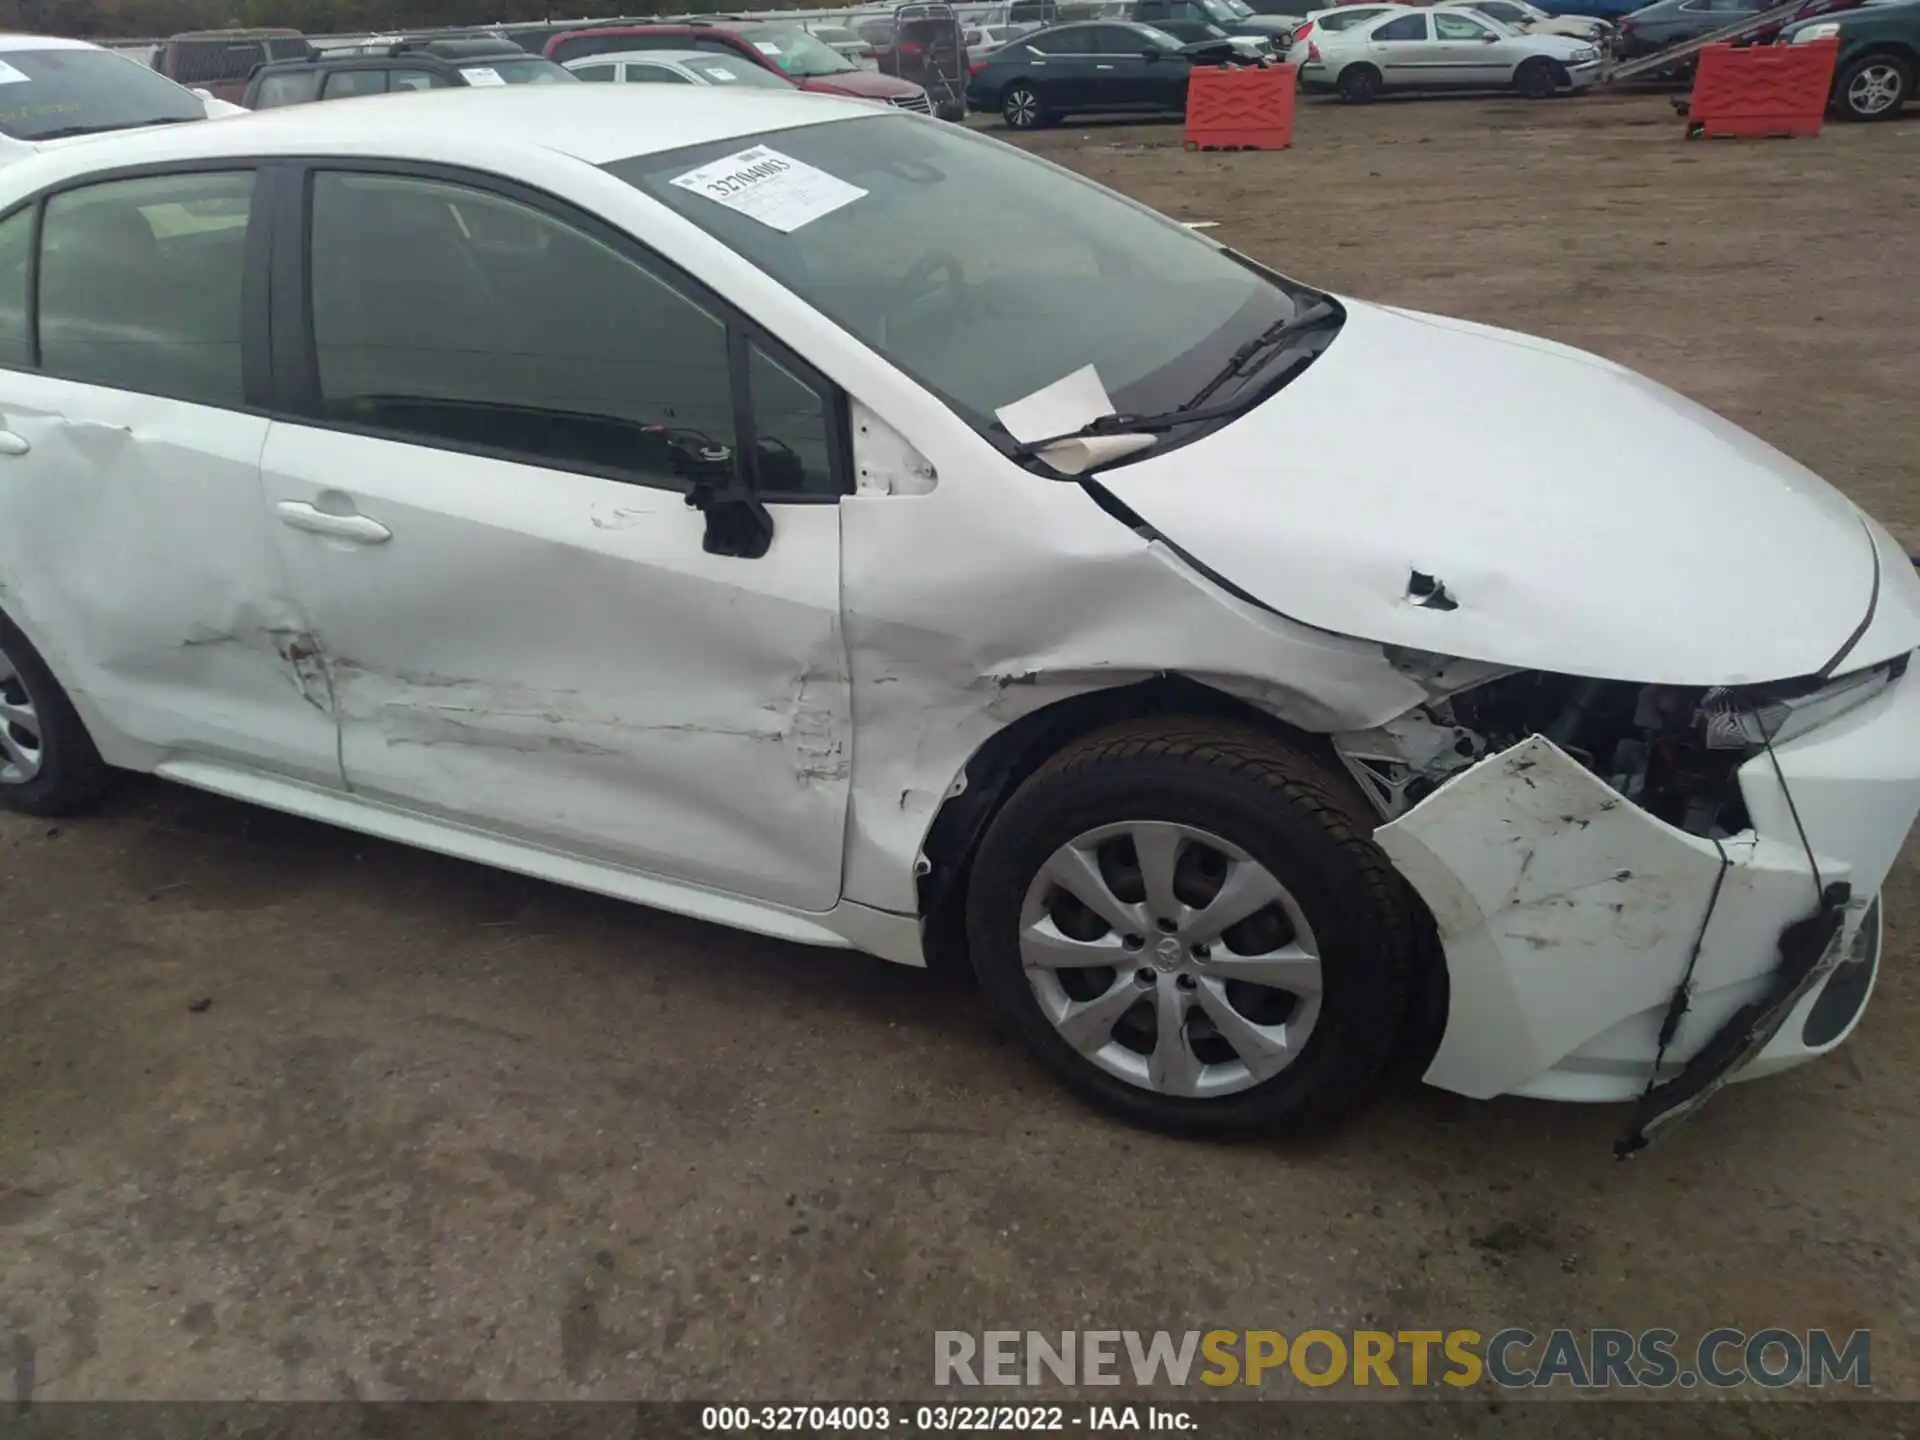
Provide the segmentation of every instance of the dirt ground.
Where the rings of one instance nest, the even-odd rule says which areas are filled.
[[[928,1396],[935,1329],[1671,1326],[1871,1328],[1877,1392],[1920,1399],[1920,870],[1911,851],[1891,882],[1888,956],[1870,1015],[1838,1058],[1724,1095],[1667,1145],[1626,1166],[1609,1158],[1619,1113],[1396,1091],[1347,1132],[1306,1146],[1194,1147],[1129,1131],[1078,1108],[974,1001],[913,970],[758,939],[471,867],[152,783],[129,783],[103,815],[53,824],[0,818],[0,1397],[541,1397],[858,1398]],[[1186,153],[1173,126],[1076,124],[1035,137],[1033,148],[1330,289],[1547,334],[1638,367],[1724,412],[1823,472],[1920,550],[1920,118],[1795,141],[1686,143],[1663,98],[1432,100],[1304,107],[1287,153]],[[1612,418],[1599,414],[1567,447],[1605,446]],[[1765,576],[1724,576],[1751,589],[1764,616]]]

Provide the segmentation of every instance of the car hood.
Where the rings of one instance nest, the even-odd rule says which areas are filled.
[[[1461,321],[1350,302],[1342,331],[1306,370],[1256,409],[1191,444],[1101,474],[1098,482],[1192,559],[1282,614],[1325,631],[1496,664],[1650,683],[1720,686],[1816,673],[1859,632],[1845,669],[1920,646],[1920,579],[1890,536],[1812,472],[1696,403],[1624,367],[1556,343]]]
[[[890,100],[919,93],[923,89],[920,85],[874,71],[862,70],[817,77],[794,77],[804,90],[820,93],[833,93],[858,97]]]

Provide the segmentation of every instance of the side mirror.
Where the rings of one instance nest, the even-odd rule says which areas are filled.
[[[769,550],[775,529],[772,513],[754,493],[734,485],[702,480],[694,483],[687,496],[687,505],[704,513],[706,521],[703,549],[706,553],[754,560],[763,557]]]
[[[1494,43],[1498,41],[1500,37],[1491,33],[1483,33],[1481,36],[1482,43]]]

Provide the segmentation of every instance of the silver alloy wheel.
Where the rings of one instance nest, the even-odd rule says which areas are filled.
[[[18,786],[32,781],[41,771],[44,742],[41,726],[33,700],[17,667],[4,651],[0,649],[0,784]]]
[[[1869,116],[1883,113],[1899,99],[1901,84],[1901,74],[1891,62],[1865,66],[1852,79],[1846,93],[1847,104],[1856,114]]]
[[[1054,853],[1027,888],[1018,935],[1025,974],[1043,1012],[1066,1041],[1098,1067],[1129,1083],[1168,1096],[1211,1099],[1246,1089],[1276,1076],[1299,1056],[1322,1011],[1323,974],[1318,942],[1296,900],[1267,869],[1235,845],[1203,829],[1163,822],[1134,822],[1090,829]]]
[[[1020,88],[1008,96],[1006,104],[1006,118],[1013,127],[1019,129],[1029,128],[1038,120],[1038,98],[1028,89]]]

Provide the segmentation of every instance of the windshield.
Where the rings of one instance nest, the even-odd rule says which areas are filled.
[[[1155,414],[1179,407],[1201,391],[1243,345],[1320,297],[1268,278],[1175,223],[1010,147],[959,128],[881,115],[750,136],[613,162],[605,167],[709,232],[939,396],[971,424],[989,429],[996,410],[1093,362],[1110,398],[1123,413]]]
[[[820,25],[814,27],[812,32],[817,37],[831,45],[852,44],[861,44],[860,38],[850,30],[835,26]]]
[[[205,105],[197,96],[134,61],[108,51],[80,49],[10,50],[0,53],[0,134],[26,141],[178,121],[205,120]]]
[[[742,56],[714,54],[686,55],[681,63],[688,69],[716,84],[792,90],[791,82]]]
[[[788,74],[800,77],[813,77],[855,72],[858,68],[816,37],[798,28],[757,26],[740,32],[758,50]]]
[[[1141,23],[1135,26],[1137,32],[1162,49],[1175,50],[1183,48],[1184,43],[1178,38],[1154,26]]]
[[[526,58],[489,59],[481,63],[460,65],[460,72],[470,85],[542,85],[558,83],[578,83],[579,77],[550,60],[530,56]]]
[[[1198,5],[1210,21],[1221,27],[1230,27],[1238,22],[1239,14],[1224,0],[1197,0]]]
[[[1243,19],[1255,13],[1250,5],[1244,0],[1225,0],[1227,7],[1235,17]]]

